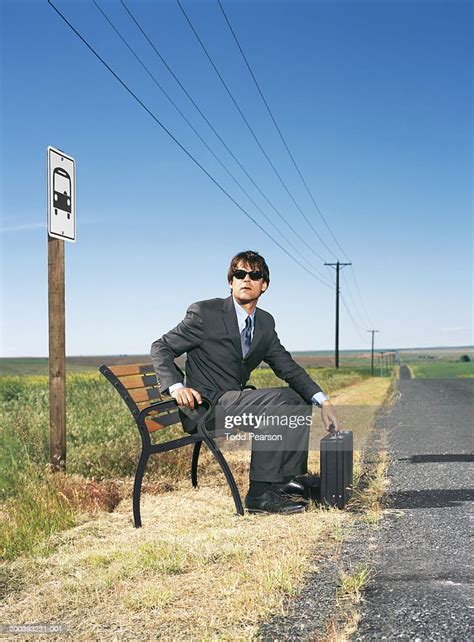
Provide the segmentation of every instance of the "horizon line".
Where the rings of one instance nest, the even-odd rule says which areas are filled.
[[[432,346],[398,347],[384,348],[377,348],[373,351],[376,353],[383,352],[423,350],[450,349],[467,349],[474,350],[474,344],[468,345],[458,345],[448,346],[444,345]],[[66,355],[67,358],[109,357],[120,357],[143,356],[150,356],[146,353],[117,353],[101,354],[96,353],[92,354],[74,354]],[[292,354],[325,353],[334,353],[334,349],[309,350],[288,350]],[[0,359],[49,359],[48,355],[37,356],[27,355],[17,356],[0,356]],[[350,352],[371,352],[371,348],[340,349],[339,354]]]

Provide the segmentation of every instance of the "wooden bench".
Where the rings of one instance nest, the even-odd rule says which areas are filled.
[[[135,528],[141,527],[140,503],[141,487],[146,466],[150,455],[194,444],[191,462],[191,480],[193,488],[198,486],[197,473],[199,455],[202,442],[206,444],[220,465],[231,491],[237,513],[242,516],[244,512],[239,491],[232,473],[221,451],[212,436],[206,428],[206,420],[213,412],[213,405],[208,399],[203,398],[204,413],[196,425],[196,433],[168,441],[152,444],[150,434],[173,424],[181,423],[176,402],[172,397],[163,398],[159,389],[156,375],[151,363],[111,366],[101,365],[99,370],[115,388],[127,405],[136,423],[141,438],[142,448],[135,476],[133,492],[133,512]]]

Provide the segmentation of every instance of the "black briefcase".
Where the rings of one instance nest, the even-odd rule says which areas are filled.
[[[320,500],[322,504],[326,504],[343,508],[349,499],[351,495],[353,480],[353,433],[350,431],[334,431],[334,428],[329,434],[322,438],[320,445]]]

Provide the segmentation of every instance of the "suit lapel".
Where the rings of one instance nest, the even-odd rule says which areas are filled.
[[[234,347],[242,360],[242,351],[240,335],[237,319],[232,296],[231,296],[224,300],[223,311],[223,319],[225,326],[234,346]]]

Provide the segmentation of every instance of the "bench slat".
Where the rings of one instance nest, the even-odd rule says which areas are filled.
[[[136,402],[136,406],[141,410],[148,407],[152,406],[158,402],[159,401],[167,401],[173,398],[168,398],[166,399],[156,400],[150,401]]]
[[[153,432],[157,430],[161,429],[167,426],[175,424],[180,423],[180,419],[177,411],[169,414],[165,414],[155,417],[147,417],[145,420],[145,424],[149,432]]]
[[[121,365],[109,366],[109,369],[115,376],[120,377],[128,375],[145,374],[151,374],[155,372],[151,363],[145,363],[143,364],[131,364]]]
[[[162,399],[162,396],[159,391],[157,387],[151,388],[140,388],[129,390],[128,393],[133,400],[140,406],[140,402],[149,402],[145,405],[150,405],[150,401],[157,401]]]
[[[161,396],[155,373],[151,364],[130,364],[110,367],[101,366],[101,371],[117,389],[131,411],[136,421],[140,411],[151,406],[160,401],[172,401],[172,397],[168,395]],[[173,403],[167,410],[158,408],[146,417],[144,423],[149,433],[154,432],[168,426],[181,423],[178,411]],[[106,374],[108,369],[112,375]]]
[[[157,387],[157,382],[155,374],[151,374],[147,375],[136,375],[117,377],[124,387],[128,390],[147,387]]]

